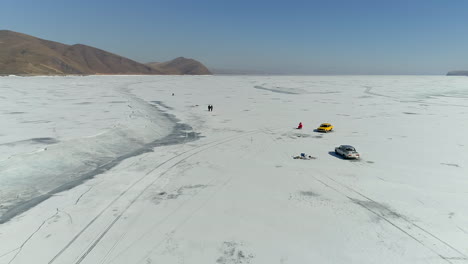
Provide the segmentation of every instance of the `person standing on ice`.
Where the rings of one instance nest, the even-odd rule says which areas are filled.
[[[302,126],[302,122],[300,122],[297,128],[298,129],[302,129],[303,125]]]

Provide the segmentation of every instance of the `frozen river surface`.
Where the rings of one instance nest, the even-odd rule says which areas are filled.
[[[0,263],[361,263],[468,263],[468,100],[468,78],[437,76],[91,76],[87,77],[0,77],[0,118]],[[363,157],[358,161],[345,160],[334,153],[334,148],[342,144],[354,145]],[[330,122],[335,126],[334,133],[322,134],[313,131],[322,122]],[[300,160],[291,158],[304,152],[316,159]],[[302,130],[293,129],[300,121],[305,125]],[[207,104],[213,104],[214,112],[207,112]]]

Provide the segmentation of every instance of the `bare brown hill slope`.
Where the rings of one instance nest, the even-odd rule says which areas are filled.
[[[6,30],[0,30],[0,75],[14,74],[17,75],[49,75],[82,74],[86,75],[93,74],[174,74],[169,71],[159,70],[146,65],[103,50],[81,44],[71,45],[45,40],[24,34]]]
[[[165,72],[169,74],[184,75],[208,75],[212,74],[203,64],[195,60],[182,57],[180,57],[173,60],[166,62],[161,63],[157,62],[147,63],[147,65],[159,71]]]

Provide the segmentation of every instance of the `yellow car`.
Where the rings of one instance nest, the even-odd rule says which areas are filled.
[[[322,123],[317,129],[318,132],[323,132],[327,133],[332,131],[334,127],[329,123]]]

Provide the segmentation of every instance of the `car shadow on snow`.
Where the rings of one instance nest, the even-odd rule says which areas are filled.
[[[342,156],[338,154],[333,151],[329,151],[328,154],[339,159],[345,160],[346,159]]]
[[[335,131],[333,130],[327,132],[323,131],[321,131],[317,130],[319,129],[314,129],[313,132],[318,133],[325,134],[332,133]]]
[[[351,162],[359,162],[362,160],[360,159],[347,159],[344,157],[338,154],[333,151],[329,151],[328,153],[329,155],[342,160],[347,160]]]

